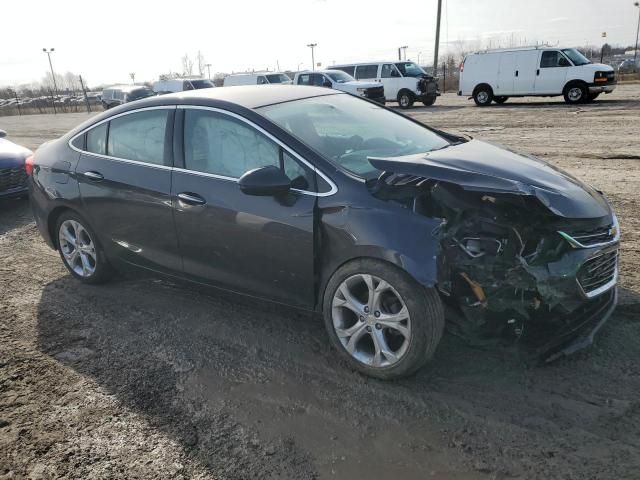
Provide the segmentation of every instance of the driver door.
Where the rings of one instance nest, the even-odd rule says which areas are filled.
[[[172,200],[178,239],[185,275],[192,280],[255,296],[305,308],[312,308],[314,300],[314,210],[317,197],[312,193],[315,183],[315,172],[297,160],[291,153],[259,127],[235,115],[218,110],[185,108],[182,135],[184,168],[173,169]],[[279,166],[292,179],[294,189],[284,197],[254,196],[241,192],[237,180],[247,171],[269,165]]]
[[[385,99],[388,101],[395,101],[401,86],[402,80],[402,76],[395,65],[391,63],[387,64],[383,64],[381,68],[381,74],[380,72],[381,82],[384,87]]]
[[[560,51],[552,50],[542,51],[535,79],[535,94],[561,94],[566,81],[567,73],[571,64],[567,58]]]

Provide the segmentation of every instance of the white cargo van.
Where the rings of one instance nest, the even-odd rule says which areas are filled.
[[[569,105],[593,101],[602,93],[610,93],[614,90],[616,82],[614,69],[607,65],[592,63],[577,50],[573,48],[557,48],[545,46],[537,46],[508,49],[490,50],[467,55],[460,67],[460,84],[458,95],[472,96],[478,106],[488,106],[493,101],[499,104],[503,103],[510,97],[537,96],[562,96]]]
[[[211,80],[199,78],[179,78],[175,79],[160,80],[153,83],[153,91],[159,94],[174,93],[183,91],[210,88],[214,88],[215,86]]]
[[[291,84],[292,80],[285,73],[275,72],[258,72],[254,73],[231,74],[224,78],[223,86],[255,85],[270,84]]]
[[[350,75],[340,70],[323,70],[319,71],[307,71],[295,73],[293,83],[297,85],[317,86],[330,88],[373,100],[384,105],[385,101],[384,88],[380,83],[359,81],[355,79]]]
[[[404,109],[411,108],[415,101],[419,100],[426,106],[432,105],[440,94],[436,79],[428,74],[416,63],[409,61],[395,62],[376,62],[336,65],[331,68],[344,71],[358,80],[373,81],[383,84],[386,101],[397,101],[400,107]]]

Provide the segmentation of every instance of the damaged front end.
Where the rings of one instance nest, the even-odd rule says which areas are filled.
[[[448,163],[441,153],[434,152],[430,158],[369,159],[373,165],[384,172],[377,180],[369,182],[371,193],[380,199],[398,202],[420,215],[441,220],[433,235],[440,239],[437,257],[438,288],[448,308],[448,329],[471,343],[482,345],[517,341],[537,356],[548,361],[590,344],[595,333],[615,308],[617,274],[619,231],[617,220],[600,194],[559,172],[571,186],[560,191],[532,177],[534,186],[524,183],[522,178],[488,175],[486,168],[463,169],[459,167],[448,170]],[[566,193],[577,187],[594,199],[591,206],[582,193],[573,199]],[[532,168],[531,159],[526,158],[527,167]],[[589,218],[589,210],[596,214]]]

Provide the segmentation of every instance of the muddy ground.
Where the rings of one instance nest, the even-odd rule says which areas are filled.
[[[0,202],[0,478],[121,478],[454,479],[629,479],[640,476],[640,156],[640,85],[621,87],[595,104],[569,108],[560,101],[528,100],[482,109],[448,93],[432,108],[415,108],[410,114],[441,129],[465,133],[543,157],[604,190],[618,211],[623,231],[621,279],[622,303],[589,350],[545,367],[529,367],[512,352],[475,350],[446,334],[432,364],[412,378],[391,384],[373,380],[347,370],[329,347],[321,323],[295,311],[153,279],[121,278],[103,287],[82,286],[72,280],[59,259],[41,240],[25,201]],[[83,114],[0,118],[0,126],[30,148],[65,131],[87,117]]]

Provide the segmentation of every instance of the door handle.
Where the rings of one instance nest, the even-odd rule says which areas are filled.
[[[94,171],[88,171],[83,173],[84,176],[88,179],[92,181],[100,181],[104,179],[104,177],[101,173]]]
[[[196,194],[183,192],[177,195],[178,199],[182,202],[191,205],[203,205],[207,202],[204,198]]]
[[[518,77],[519,76],[519,72],[517,69],[515,72],[515,76]]]
[[[540,73],[540,69],[537,69],[536,74],[538,77]]]

